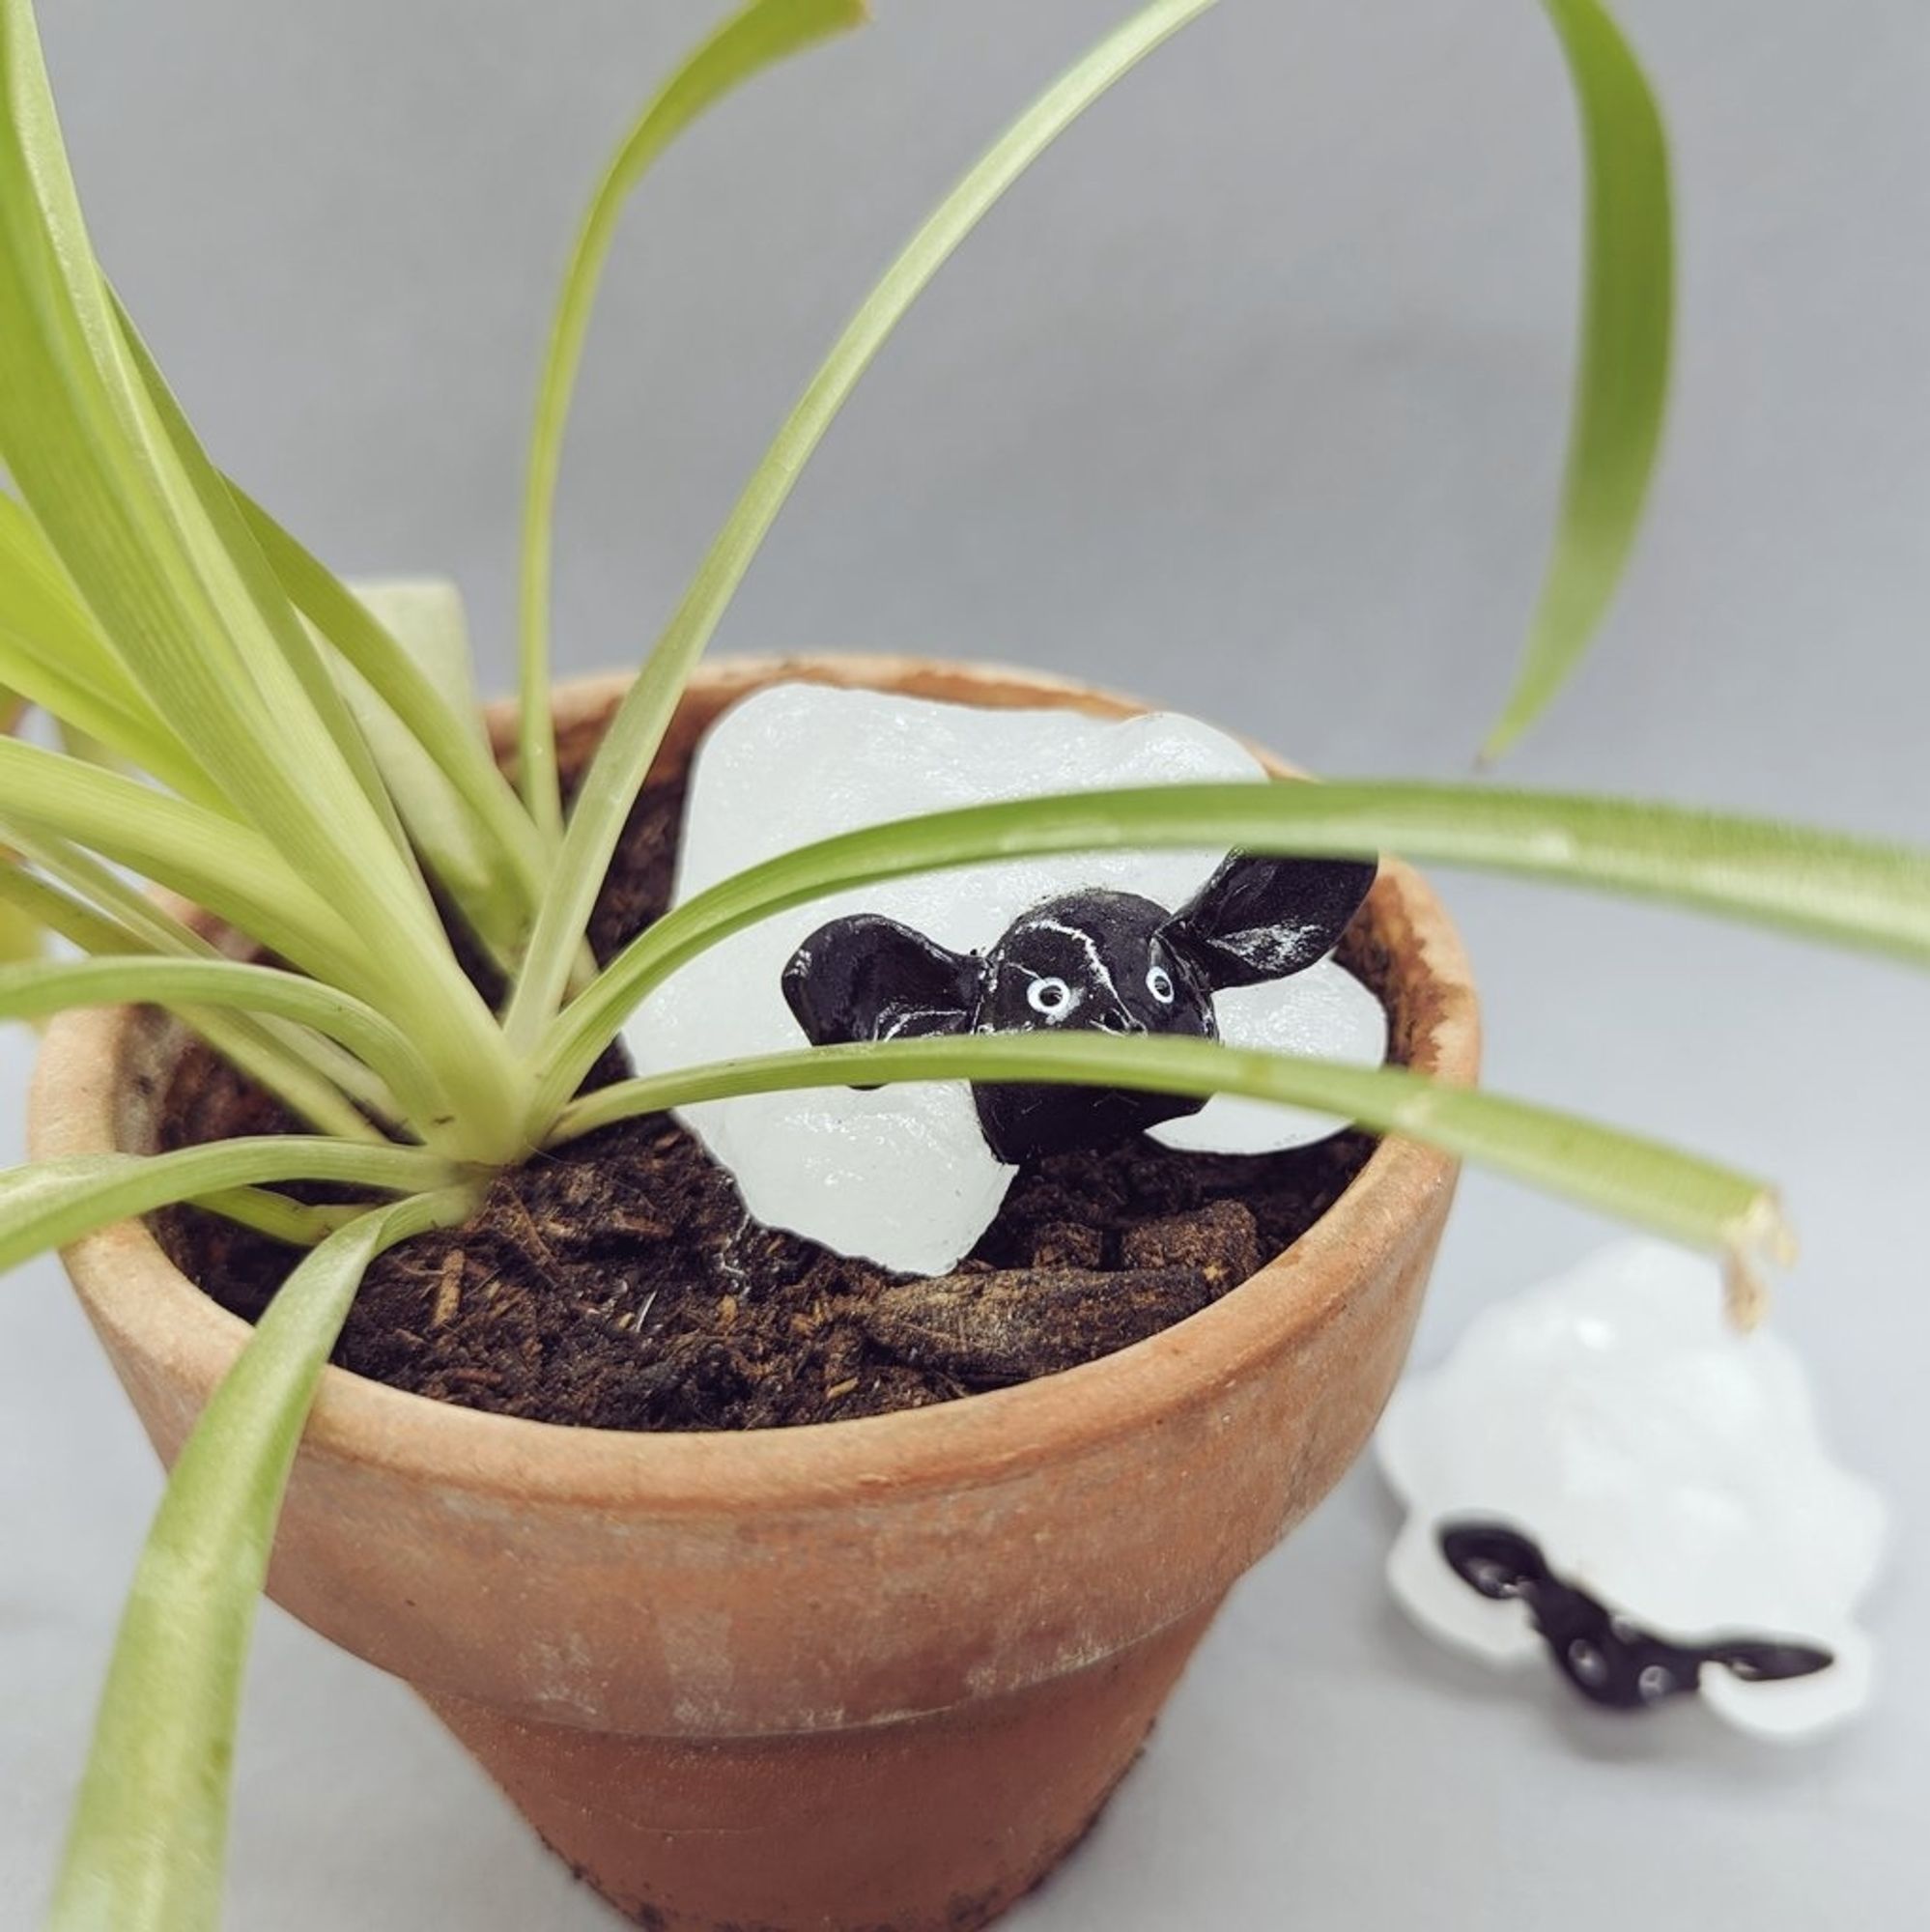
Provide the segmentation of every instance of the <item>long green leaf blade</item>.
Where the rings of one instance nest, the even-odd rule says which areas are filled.
[[[488,1009],[458,966],[422,882],[361,762],[345,753],[339,694],[317,668],[315,647],[241,525],[222,483],[125,329],[93,254],[61,137],[28,0],[0,3],[0,456],[81,597],[160,717],[222,790],[232,807],[393,963],[381,999],[433,1058],[484,1152],[510,1152],[498,1125],[525,1108],[519,1074]]]
[[[1437,1082],[1397,1067],[1365,1068],[1178,1037],[1128,1037],[1069,1030],[1051,1034],[995,1034],[827,1047],[726,1062],[613,1085],[579,1098],[562,1115],[553,1141],[565,1140],[625,1117],[745,1094],[826,1086],[938,1080],[1024,1081],[1109,1086],[1199,1095],[1228,1093],[1342,1116],[1373,1129],[1417,1139],[1689,1245],[1721,1251],[1745,1286],[1758,1262],[1780,1251],[1787,1239],[1773,1192],[1765,1182],[1662,1144],[1520,1100]]]
[[[0,0],[0,75],[6,105],[0,129],[0,452],[65,570],[155,708],[253,822],[275,826],[286,850],[298,844],[341,904],[407,929],[430,919],[426,903],[412,903],[385,835],[364,839],[366,872],[345,856],[345,829],[377,830],[369,802],[317,719],[281,647],[299,629],[291,611],[259,608],[238,560],[227,553],[132,360],[93,254],[60,136],[31,9],[25,0]]]
[[[234,1745],[244,1669],[283,1494],[324,1367],[369,1263],[387,1247],[463,1215],[469,1196],[459,1190],[404,1201],[364,1215],[328,1236],[290,1274],[182,1449],[147,1539],[122,1619],[48,1921],[49,1932],[213,1932],[219,1922]]]
[[[989,859],[1112,848],[1198,847],[1371,858],[1381,851],[1673,903],[1930,967],[1930,852],[1724,814],[1617,799],[1409,781],[1187,784],[1031,799],[947,811],[842,835],[778,857],[723,881],[671,912],[628,946],[557,1020],[547,1053],[538,1107],[560,1107],[603,1046],[651,987],[720,939],[765,916],[848,887]]]
[[[552,842],[561,836],[561,816],[550,699],[550,606],[552,582],[553,503],[570,404],[601,276],[624,206],[657,158],[687,127],[737,86],[781,59],[862,23],[866,17],[866,0],[752,0],[696,47],[633,124],[598,185],[576,238],[553,320],[540,384],[524,501],[520,589],[519,782],[534,821]]]
[[[30,893],[10,893],[5,889],[13,877],[25,875],[22,867],[8,854],[0,850],[0,961],[11,964],[37,960],[42,956],[47,934],[53,930]],[[19,700],[0,692],[0,729],[11,730],[17,723],[22,707]]]
[[[171,787],[212,809],[226,810],[226,801],[157,719],[74,593],[25,508],[0,491],[0,679],[55,718],[97,740]]]
[[[307,1126],[328,1136],[379,1144],[385,1138],[346,1097],[348,1090],[318,1065],[318,1059],[328,1059],[332,1073],[359,1065],[326,1043],[292,1030],[280,1037],[245,1015],[196,1009],[183,1011],[182,1018],[210,1044],[286,1105]],[[101,914],[96,905],[7,860],[0,860],[0,907],[91,954],[106,956],[160,951],[193,956],[220,956],[185,927],[180,928],[181,944],[156,939]],[[364,1103],[381,1113],[383,1094],[370,1090]],[[163,931],[168,921],[156,905],[147,909],[160,918]]]
[[[79,1155],[27,1164],[0,1174],[0,1272],[98,1229],[179,1202],[241,1187],[299,1179],[366,1186],[394,1192],[413,1192],[447,1186],[461,1179],[462,1169],[438,1155],[399,1147],[367,1147],[320,1137],[270,1135],[226,1140],[156,1154],[107,1153]]]
[[[0,857],[0,900],[25,922],[46,933],[56,934],[88,952],[123,951],[124,930],[67,892],[36,876],[11,857]]]
[[[47,831],[180,892],[310,971],[364,988],[375,972],[370,954],[328,903],[291,871],[277,851],[255,831],[121,776],[35,746],[0,738],[0,822]]]
[[[536,831],[492,755],[474,707],[473,667],[465,667],[452,694],[447,683],[432,676],[380,611],[340,580],[257,503],[237,489],[235,497],[254,537],[294,604],[433,764],[496,856],[495,868],[527,913],[533,912],[545,873]],[[385,608],[388,619],[402,614],[393,601]]]
[[[446,1103],[426,1062],[406,1036],[376,1009],[334,987],[280,969],[222,959],[190,959],[149,955],[0,966],[0,1019],[37,1019],[77,1007],[149,1003],[173,1009],[222,1008],[270,1016],[308,1027],[343,1044],[383,1076],[414,1122],[432,1122]]]
[[[253,540],[227,483],[205,452],[130,318],[110,289],[108,299],[123,350],[223,562],[232,570],[249,611],[262,613],[278,653],[270,669],[285,670],[312,712],[318,738],[327,741],[401,862],[398,869],[408,904],[414,904],[405,888],[422,883],[413,857],[370,750],[315,642],[298,621],[270,567]],[[286,715],[286,696],[270,677],[265,695]],[[368,856],[370,864],[391,856],[379,851]]]
[[[239,1187],[189,1197],[191,1205],[265,1234],[295,1247],[312,1247],[328,1235],[367,1211],[366,1206],[347,1204],[307,1204],[266,1188]]]
[[[575,804],[559,865],[542,908],[504,1025],[514,1050],[531,1051],[563,994],[571,963],[629,810],[647,774],[688,676],[812,451],[901,316],[963,240],[1037,156],[1091,104],[1156,47],[1213,4],[1213,0],[1156,0],[1092,50],[1037,99],[967,174],[898,256],[851,321],[778,434],[707,554],[682,601],[605,733]]]
[[[114,869],[69,841],[14,826],[10,835],[24,857],[51,875],[41,880],[14,864],[0,866],[0,897],[28,911],[86,953],[99,956],[159,955],[222,960],[226,954]],[[303,1029],[211,1009],[191,1009],[180,1013],[197,1034],[290,1108],[298,1121],[328,1136],[376,1142],[385,1139],[352,1100],[374,1115],[394,1120],[399,1110],[387,1088],[360,1062],[326,1038]]]
[[[144,702],[138,687],[101,634],[29,511],[12,496],[0,490],[0,588],[9,624],[45,640],[49,651],[66,659],[78,678],[128,712],[137,711]]]
[[[1577,664],[1609,606],[1635,539],[1659,448],[1666,405],[1672,325],[1673,246],[1669,163],[1660,112],[1632,51],[1599,0],[1544,0],[1567,60],[1580,117],[1586,175],[1585,270],[1580,333],[1567,466],[1555,543],[1516,685],[1483,753],[1492,758],[1512,745],[1551,701]]]
[[[517,818],[529,837],[522,867],[489,837],[459,793],[409,727],[358,671],[338,654],[333,668],[416,852],[497,962],[505,969],[525,940],[541,887],[534,826],[518,807]],[[471,757],[490,763],[461,598],[452,582],[426,579],[357,582],[350,587],[355,600],[418,664],[463,724]]]

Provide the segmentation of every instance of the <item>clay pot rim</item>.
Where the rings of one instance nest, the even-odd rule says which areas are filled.
[[[991,1484],[1041,1459],[1072,1456],[1208,1396],[1315,1331],[1344,1305],[1351,1283],[1373,1273],[1373,1255],[1405,1239],[1431,1197],[1452,1182],[1456,1161],[1416,1142],[1385,1138],[1336,1204],[1291,1247],[1210,1306],[1152,1337],[1068,1371],[921,1409],[779,1429],[676,1433],[622,1432],[511,1417],[441,1403],[328,1366],[308,1425],[304,1452],[438,1480],[457,1472],[467,1492],[553,1502],[587,1499],[667,1513],[818,1506],[831,1499]],[[92,1321],[128,1334],[143,1356],[177,1364],[204,1398],[238,1355],[250,1325],[215,1303],[176,1268],[141,1222],[103,1228],[62,1251]],[[49,1026],[38,1058],[28,1111],[31,1151],[39,1159],[115,1151],[118,1074],[137,1008],[70,1009]],[[1472,1083],[1479,1062],[1479,1019],[1467,960],[1452,923],[1427,884],[1409,866],[1389,860],[1377,892],[1401,924],[1440,1012],[1413,1064],[1450,1081]],[[900,658],[843,656],[717,660],[699,669],[692,689],[737,696],[782,673],[874,687],[915,672],[1121,713],[1147,708],[1138,701],[1034,671]],[[558,727],[595,716],[630,679],[608,674],[561,684],[555,694]],[[499,739],[505,713],[496,706],[490,722]]]

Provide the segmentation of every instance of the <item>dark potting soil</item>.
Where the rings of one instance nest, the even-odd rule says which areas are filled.
[[[1304,1232],[1334,1202],[1372,1153],[1373,1138],[1357,1131],[1274,1156],[1241,1157],[1177,1152],[1141,1138],[1103,1152],[1051,1156],[1021,1168],[994,1223],[959,1268],[938,1279],[906,1278],[750,1220],[729,1176],[667,1115],[624,1122],[499,1177],[475,1218],[457,1230],[422,1236],[383,1255],[369,1271],[333,1355],[342,1367],[401,1388],[472,1407],[561,1423],[632,1430],[709,1430],[788,1426],[916,1407],[1072,1367],[1147,1337],[1214,1301]],[[288,1247],[195,1209],[173,1209],[154,1218],[156,1234],[175,1264],[234,1313],[256,1320],[293,1262]],[[682,787],[657,786],[639,800],[597,908],[591,945],[606,958],[661,912],[669,894]],[[164,1146],[292,1127],[276,1103],[198,1044],[182,1058],[163,1114]],[[1372,985],[1383,985],[1387,961],[1354,934],[1342,954]],[[589,1084],[623,1076],[620,1059],[608,1055]]]

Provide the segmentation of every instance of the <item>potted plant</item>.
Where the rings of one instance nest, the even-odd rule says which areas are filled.
[[[548,517],[573,377],[617,209],[676,131],[759,67],[857,21],[853,0],[754,0],[698,47],[630,130],[580,232],[544,373],[525,527],[521,704],[479,720],[446,597],[355,595],[209,461],[88,247],[26,0],[0,0],[0,449],[19,499],[0,498],[0,679],[142,773],[0,740],[0,897],[78,953],[0,969],[0,1013],[54,1021],[35,1089],[33,1163],[0,1180],[0,1263],[56,1245],[171,1477],[126,1611],[52,1912],[56,1927],[197,1927],[217,1918],[231,1741],[253,1606],[265,1582],[298,1616],[415,1685],[564,1857],[645,1925],[966,1926],[987,1920],[1053,1865],[1102,1805],[1228,1586],[1322,1494],[1361,1446],[1398,1372],[1457,1170],[1469,1155],[1725,1256],[1745,1308],[1782,1222],[1761,1182],[1650,1141],[1475,1090],[1475,998],[1451,926],[1417,874],[1387,861],[1347,943],[1386,1008],[1397,1065],[1364,1068],[1159,1033],[918,1031],[627,1078],[605,1055],[651,993],[755,922],[843,889],[1012,855],[1195,847],[1364,866],[1382,850],[1627,891],[1930,963],[1930,858],[1895,847],[1663,807],[1465,786],[1220,781],[1025,798],[844,833],[730,876],[595,951],[586,945],[640,794],[675,782],[725,706],[783,677],[994,706],[1128,714],[1125,701],[1030,676],[887,660],[697,666],[723,610],[817,439],[897,317],[1008,184],[1085,105],[1209,1],[1157,0],[1065,74],[964,179],[884,277],[798,404],[636,679],[549,690]],[[527,1207],[534,1176],[594,1171],[602,1134],[734,1094],[931,1082],[1248,1096],[1334,1113],[1386,1135],[1297,1240],[1198,1312],[1077,1367],[951,1402],[793,1428],[639,1433],[495,1415],[326,1367],[366,1275],[433,1254],[427,1316],[468,1293],[467,1246]],[[1547,701],[1605,604],[1635,526],[1661,414],[1669,243],[1660,128],[1637,68],[1595,0],[1548,0],[1581,101],[1591,181],[1584,355],[1560,536],[1505,740]],[[228,1313],[176,1264],[184,1203],[270,1244],[235,1247],[260,1321]]]

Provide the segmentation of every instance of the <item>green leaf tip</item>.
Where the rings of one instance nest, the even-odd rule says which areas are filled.
[[[1798,1258],[1798,1243],[1775,1191],[1765,1187],[1724,1231],[1720,1254],[1725,1311],[1733,1326],[1745,1333],[1758,1325],[1768,1311],[1771,1298],[1769,1285],[1770,1269],[1791,1267]]]
[[[431,1228],[454,1224],[473,1207],[473,1190],[461,1187],[412,1197],[364,1213],[326,1236],[289,1275],[214,1392],[181,1450],[144,1548],[119,1629],[45,1932],[217,1932],[236,1729],[247,1655],[283,1494],[324,1367],[367,1265],[386,1248]]]
[[[1724,1259],[1731,1307],[1743,1317],[1760,1304],[1762,1264],[1787,1254],[1787,1236],[1773,1193],[1761,1179],[1660,1142],[1484,1089],[1463,1087],[1397,1065],[1367,1067],[1170,1036],[1116,1036],[1069,1030],[1056,1033],[951,1036],[826,1046],[705,1065],[616,1083],[577,1097],[560,1116],[552,1144],[569,1141],[621,1119],[749,1093],[843,1085],[951,1079],[1093,1084],[1193,1094],[1232,1094],[1340,1116],[1377,1132],[1404,1135]]]
[[[1215,0],[1152,0],[1076,61],[994,141],[920,227],[851,318],[765,452],[611,720],[589,764],[572,810],[553,882],[540,912],[504,1022],[512,1050],[531,1053],[563,996],[570,964],[625,819],[661,745],[686,682],[801,473],[855,385],[915,299],[1001,197],[1081,114],[1158,46],[1215,4]],[[523,685],[525,718],[532,684]]]
[[[633,122],[605,170],[582,219],[562,283],[540,379],[523,501],[518,603],[519,667],[518,783],[540,835],[552,846],[560,839],[563,826],[549,694],[553,505],[574,387],[604,267],[623,210],[659,156],[682,131],[733,90],[766,68],[869,20],[866,0],[749,0],[699,43]]]
[[[1670,174],[1665,130],[1654,94],[1630,45],[1599,0],[1543,0],[1566,58],[1580,119],[1586,181],[1586,225],[1580,329],[1566,470],[1553,547],[1514,689],[1481,753],[1484,763],[1502,755],[1542,714],[1575,668],[1611,603],[1637,534],[1660,442],[1668,388],[1674,280]]]

